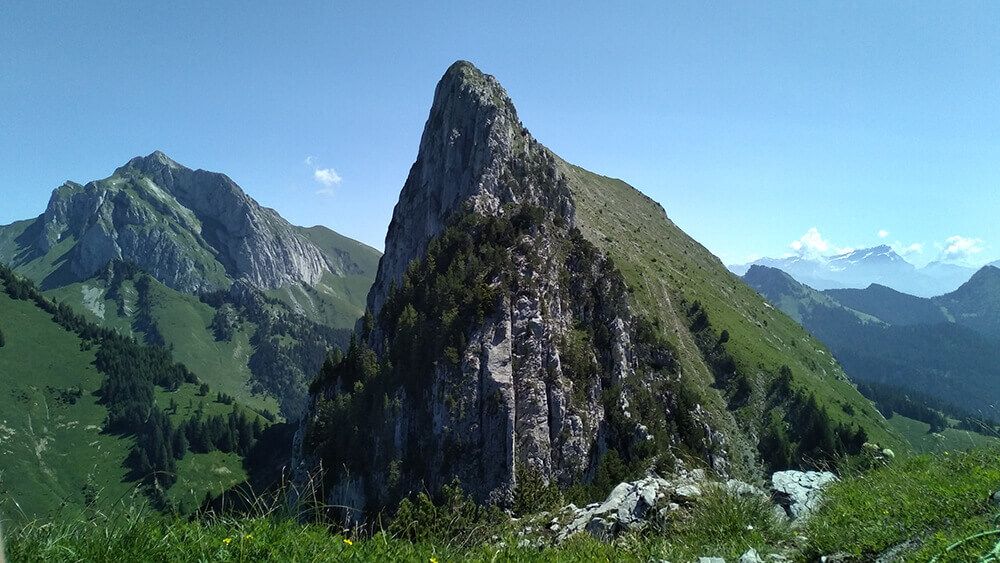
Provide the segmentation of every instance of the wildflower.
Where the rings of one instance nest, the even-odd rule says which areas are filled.
[[[436,558],[432,557],[429,560],[430,563],[438,563],[438,560]]]
[[[353,541],[349,539],[346,538],[342,540],[346,545],[351,546],[353,545]]]
[[[748,524],[746,528],[748,531],[752,531],[754,530],[754,526],[752,524]]]
[[[228,545],[232,542],[232,538],[231,537],[227,537],[222,540],[223,544]]]
[[[242,538],[245,540],[252,540],[253,538],[252,534],[247,534]]]

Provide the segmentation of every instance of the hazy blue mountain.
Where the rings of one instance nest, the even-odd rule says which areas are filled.
[[[900,293],[884,286],[874,285],[862,290],[849,289],[818,291],[796,281],[790,275],[772,268],[753,265],[742,279],[771,303],[797,321],[828,346],[853,380],[897,387],[935,396],[964,410],[983,414],[995,419],[1000,415],[1000,342],[995,331],[1000,312],[1000,270],[990,267],[983,269],[957,291],[933,300]]]
[[[951,321],[950,316],[932,300],[903,293],[882,285],[873,284],[864,289],[830,289],[823,293],[845,306],[874,316],[890,324],[896,325],[931,324]]]
[[[993,266],[986,266],[981,269],[967,282],[953,292],[934,298],[934,302],[947,310],[956,323],[969,327],[991,337],[1000,338],[1000,268]]]
[[[934,261],[921,269],[906,260],[886,244],[876,247],[856,250],[830,257],[816,257],[794,256],[782,258],[763,258],[748,264],[729,266],[730,270],[738,275],[745,275],[752,264],[780,269],[789,274],[798,281],[818,290],[849,288],[865,288],[872,284],[877,284],[917,296],[929,297],[953,291],[972,276],[974,269],[959,265]]]

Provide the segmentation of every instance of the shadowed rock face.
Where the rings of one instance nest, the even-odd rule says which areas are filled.
[[[158,151],[144,157],[136,157],[117,170],[110,178],[83,186],[69,182],[55,191],[46,210],[37,223],[34,250],[42,255],[67,238],[77,239],[62,267],[64,279],[86,279],[115,258],[132,261],[164,283],[176,289],[192,292],[219,288],[231,279],[244,281],[259,289],[272,289],[295,283],[316,284],[327,270],[340,275],[357,267],[348,261],[331,260],[275,212],[260,206],[226,175],[183,167]]]
[[[627,184],[569,165],[536,141],[522,125],[507,95],[495,79],[460,61],[451,66],[438,84],[417,155],[394,210],[376,280],[367,300],[372,315],[359,324],[359,336],[341,364],[325,366],[311,387],[312,402],[296,439],[296,475],[302,484],[321,470],[328,504],[351,507],[352,518],[393,505],[414,491],[436,492],[455,477],[474,499],[513,506],[523,479],[564,486],[591,483],[610,466],[616,474],[673,469],[688,463],[709,467],[722,476],[762,479],[758,442],[768,415],[797,400],[783,387],[772,385],[781,368],[801,370],[805,386],[847,399],[870,416],[875,416],[825,351],[784,341],[811,342],[803,331],[726,272],[719,261],[669,221],[662,208]]]
[[[482,73],[470,63],[460,60],[450,67],[437,86],[431,111],[422,136],[418,154],[395,207],[386,238],[386,249],[372,290],[369,294],[369,308],[377,315],[392,283],[398,284],[409,262],[423,255],[428,242],[442,231],[449,217],[468,202],[477,213],[487,214],[498,213],[504,204],[530,202],[547,208],[568,220],[572,220],[572,204],[565,186],[524,184],[514,175],[529,162],[547,167],[555,174],[555,157],[531,137],[521,123],[507,94],[495,78]]]
[[[439,360],[426,376],[428,384],[416,390],[401,384],[386,396],[400,407],[386,414],[357,446],[363,474],[355,471],[332,476],[330,503],[371,509],[393,504],[410,491],[396,484],[436,490],[455,476],[476,500],[509,504],[521,470],[565,486],[589,479],[612,439],[618,444],[652,440],[638,420],[632,420],[627,393],[604,393],[635,374],[639,366],[634,339],[636,326],[623,279],[611,263],[576,231],[574,207],[561,161],[528,134],[499,82],[464,61],[452,64],[438,85],[418,154],[394,211],[376,281],[368,299],[376,321],[366,341],[383,358],[389,355],[395,329],[382,313],[412,261],[425,259],[429,244],[460,216],[509,217],[528,207],[538,211],[537,222],[503,251],[510,264],[490,283],[499,296],[492,311],[478,319],[464,319],[469,330],[455,361]],[[322,455],[308,448],[311,421],[322,415],[322,403],[351,390],[350,385],[331,380],[315,394],[313,408],[300,433],[299,471],[302,476],[318,467]],[[567,339],[579,325],[592,328],[597,336],[579,353],[594,370],[586,381],[572,375],[566,367]],[[624,422],[609,423],[609,408],[623,414]],[[474,244],[496,244],[484,237]],[[454,264],[436,264],[442,270]]]

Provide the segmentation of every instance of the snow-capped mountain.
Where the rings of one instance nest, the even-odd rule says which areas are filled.
[[[856,250],[829,257],[816,257],[794,256],[782,258],[763,258],[748,264],[731,266],[730,270],[739,275],[744,275],[751,265],[760,265],[781,269],[799,282],[819,290],[849,288],[864,288],[874,283],[886,286],[902,292],[923,297],[937,296],[955,290],[972,276],[976,269],[951,263],[933,262],[919,269],[886,244],[874,247]]]

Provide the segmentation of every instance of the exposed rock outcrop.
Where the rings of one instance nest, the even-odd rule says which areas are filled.
[[[572,201],[562,179],[554,176],[551,183],[524,183],[523,170],[529,166],[545,167],[553,175],[557,174],[555,157],[534,140],[523,126],[508,95],[494,77],[483,74],[470,63],[460,60],[451,66],[437,85],[431,111],[420,142],[419,152],[396,204],[386,238],[386,245],[375,283],[369,294],[369,308],[377,314],[389,293],[390,285],[400,283],[403,273],[411,260],[423,256],[429,241],[443,230],[449,218],[468,203],[475,212],[486,215],[499,213],[506,203],[530,203],[544,207],[567,221],[573,218]]]
[[[692,511],[706,494],[721,494],[733,497],[756,497],[768,500],[768,494],[755,486],[736,480],[721,481],[710,479],[703,470],[681,472],[668,478],[650,476],[639,480],[619,483],[603,501],[580,507],[571,504],[551,513],[544,513],[527,518],[520,522],[522,528],[518,534],[523,544],[539,546],[557,545],[578,534],[587,533],[600,541],[610,541],[628,532],[638,532],[651,527],[662,526],[671,521],[682,521],[691,517]]]
[[[340,276],[357,267],[349,261],[327,256],[274,211],[261,206],[224,174],[185,168],[158,151],[144,157],[136,157],[115,171],[111,177],[84,185],[68,182],[54,191],[46,210],[33,227],[32,252],[43,255],[65,241],[74,241],[55,280],[61,283],[89,278],[115,258],[132,262],[174,289],[191,292],[225,287],[230,279],[244,281],[259,289],[272,289],[296,283],[317,284],[327,270]]]
[[[806,472],[789,470],[777,472],[772,475],[772,491],[778,504],[783,507],[789,517],[795,520],[806,518],[819,508],[824,487],[837,479],[834,473],[810,471]]]
[[[358,324],[358,336],[340,364],[327,366],[312,385],[312,403],[297,439],[296,471],[300,481],[322,470],[330,505],[350,506],[351,517],[390,507],[417,490],[435,492],[455,478],[474,500],[513,507],[522,484],[540,479],[545,485],[587,484],[613,470],[615,483],[654,470],[666,475],[684,462],[708,467],[724,478],[761,479],[761,436],[779,454],[766,462],[785,467],[793,456],[811,453],[794,430],[797,413],[821,413],[822,406],[805,394],[793,396],[792,368],[815,372],[806,386],[831,387],[831,394],[858,392],[841,384],[834,360],[806,364],[780,340],[809,338],[787,319],[774,317],[757,294],[735,281],[714,257],[671,223],[662,208],[623,182],[596,175],[564,162],[530,136],[500,84],[467,62],[452,64],[438,85],[417,155],[394,211],[376,281],[367,299],[371,314]],[[586,522],[597,531],[606,530],[608,521],[591,518]],[[694,499],[701,491],[694,484],[679,490]],[[807,409],[785,409],[791,402],[803,402]],[[827,356],[823,350],[809,350],[805,355]],[[772,335],[768,320],[785,336]]]
[[[367,382],[359,389],[350,373],[321,378],[310,420],[305,421],[301,465],[304,472],[323,464],[333,482],[353,485],[329,500],[332,504],[360,503],[369,508],[392,504],[415,487],[434,490],[455,477],[476,500],[507,504],[512,501],[519,476],[532,475],[565,486],[590,479],[608,448],[632,457],[632,449],[664,447],[672,438],[665,422],[654,429],[633,413],[639,392],[663,420],[674,405],[660,374],[674,369],[672,350],[656,342],[639,342],[639,322],[629,304],[627,287],[615,266],[576,230],[574,207],[561,162],[527,133],[502,87],[468,63],[459,61],[448,70],[438,85],[417,158],[395,208],[377,278],[368,300],[375,321],[362,336],[382,362],[377,379],[400,382],[372,392]],[[325,445],[324,428],[343,426],[322,419],[338,416],[334,403],[384,401],[392,408],[366,426],[350,443],[366,447],[362,460],[344,458]],[[478,312],[465,309],[463,303],[439,313],[428,302],[460,298],[450,295],[420,296],[462,274],[475,288],[464,300],[490,296]],[[427,335],[413,341],[411,333],[442,332],[438,316],[455,319],[461,336],[430,351],[434,360],[421,368],[409,348],[427,348]],[[482,271],[472,271],[465,261],[475,262]]]

